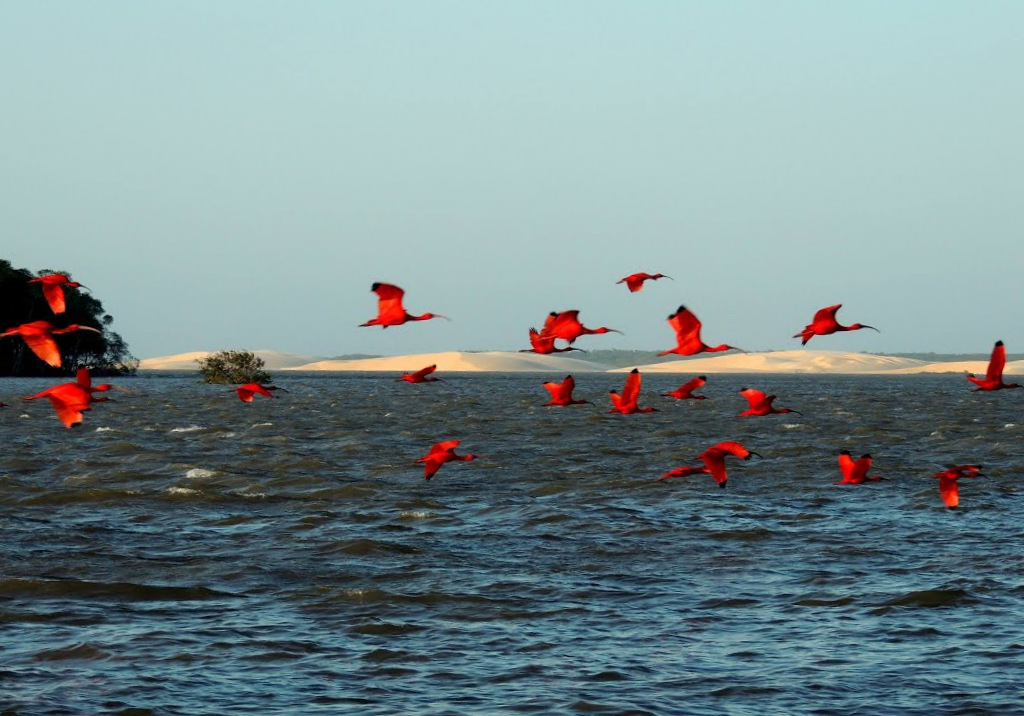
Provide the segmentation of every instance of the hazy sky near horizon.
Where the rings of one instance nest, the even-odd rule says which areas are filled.
[[[0,257],[29,270],[64,269],[91,288],[139,358],[227,347],[328,355],[526,348],[528,330],[553,310],[580,309],[584,323],[622,329],[626,335],[583,337],[578,347],[663,350],[675,345],[665,317],[684,303],[703,319],[705,340],[756,350],[798,348],[796,334],[821,306],[842,302],[839,319],[881,328],[813,339],[810,348],[876,352],[985,352],[1000,338],[1011,352],[1024,352],[1024,180],[1023,4],[1014,2],[601,2],[247,2],[0,2]],[[403,286],[409,312],[437,311],[453,318],[384,329],[356,327],[376,313],[375,280]],[[671,274],[634,295],[614,282],[635,270]]]

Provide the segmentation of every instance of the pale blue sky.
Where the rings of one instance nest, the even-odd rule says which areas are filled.
[[[246,2],[0,2],[0,255],[21,268],[67,268],[101,299],[136,356],[144,357],[216,348],[272,349],[322,355],[523,348],[548,311],[579,308],[585,324],[617,327],[627,334],[581,338],[580,347],[662,350],[675,344],[665,318],[681,303],[705,320],[705,340],[757,350],[799,347],[796,334],[821,306],[843,302],[840,319],[881,328],[815,339],[809,347],[859,351],[986,351],[1000,338],[1011,352],[1024,352],[1024,145],[1023,4],[1014,2],[410,2]],[[374,280],[403,286],[410,312],[441,312],[453,318],[386,329],[356,327],[376,313]],[[674,275],[633,295],[613,282],[635,270]]]

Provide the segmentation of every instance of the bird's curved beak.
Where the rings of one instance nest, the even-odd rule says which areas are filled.
[[[763,456],[753,451],[749,451],[749,454],[747,458],[744,459],[749,459],[749,457],[754,456],[763,459]]]

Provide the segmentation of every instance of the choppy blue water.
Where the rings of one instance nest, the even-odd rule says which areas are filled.
[[[80,429],[64,430],[45,402],[0,409],[0,710],[5,714],[484,714],[1024,714],[1024,524],[1018,487],[1024,475],[1024,390],[974,394],[963,377],[711,376],[702,402],[658,398],[686,377],[648,374],[640,401],[662,412],[629,416],[605,414],[608,388],[621,388],[623,375],[577,375],[577,393],[600,407],[544,408],[546,375],[449,375],[444,383],[411,386],[381,375],[279,375],[280,398],[243,404],[222,387],[198,385],[193,378],[143,377],[119,382],[131,391],[93,409]],[[729,487],[721,491],[706,475],[658,483],[657,477],[716,442],[737,439],[764,458],[729,462]],[[960,510],[944,509],[932,473],[951,462],[981,462],[988,477],[963,483]],[[428,483],[413,460],[445,438],[483,459],[447,465]],[[735,417],[747,404],[735,391],[747,386],[768,390],[805,416]],[[836,454],[871,452],[881,483],[839,487]],[[10,378],[0,383],[0,399],[9,403],[50,383]]]

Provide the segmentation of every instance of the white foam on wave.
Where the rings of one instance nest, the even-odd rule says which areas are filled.
[[[408,510],[400,512],[400,517],[404,518],[417,519],[421,519],[426,518],[430,516],[430,512],[420,511],[415,511]]]
[[[114,432],[115,430],[114,428],[108,427],[97,427],[95,431],[96,432],[98,433],[103,432]]]
[[[274,423],[268,422],[263,422],[259,423],[256,423],[251,426],[251,428],[266,427],[272,427]]]
[[[195,495],[200,494],[200,491],[195,489],[174,486],[167,489],[167,494],[174,495]]]
[[[172,433],[186,433],[200,431],[205,429],[205,426],[194,425],[190,425],[192,426],[172,428],[170,431]]]
[[[216,471],[202,468],[192,468],[185,473],[185,477],[189,479],[196,479],[212,477],[216,474]]]

